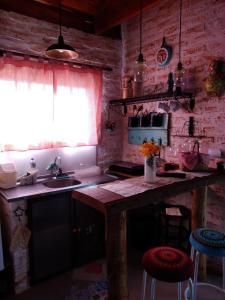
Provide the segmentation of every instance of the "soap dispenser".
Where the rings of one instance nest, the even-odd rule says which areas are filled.
[[[34,158],[31,158],[30,161],[30,166],[28,172],[32,177],[32,183],[34,183],[38,180],[37,179],[38,170],[36,166],[36,162]]]

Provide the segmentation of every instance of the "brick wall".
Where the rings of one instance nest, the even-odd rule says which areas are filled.
[[[224,0],[184,0],[183,6],[182,43],[182,61],[186,70],[188,87],[196,92],[196,106],[193,113],[188,113],[182,109],[172,114],[171,119],[171,135],[181,133],[181,129],[190,116],[194,117],[200,131],[205,134],[206,138],[202,140],[202,148],[215,147],[225,151],[225,133],[223,129],[225,125],[224,109],[225,105],[225,97],[208,97],[204,89],[204,82],[208,73],[208,67],[211,59],[220,57],[225,59],[224,51],[225,47],[225,7]],[[123,74],[127,72],[132,74],[132,63],[136,60],[139,49],[139,43],[138,18],[134,18],[123,26],[122,61],[121,56],[121,42],[102,37],[80,32],[76,30],[63,27],[62,32],[66,43],[70,44],[76,48],[80,54],[78,61],[89,63],[103,63],[113,68],[112,72],[103,71],[102,141],[98,148],[97,163],[104,168],[110,161],[120,159],[121,152],[124,160],[136,162],[144,162],[140,155],[138,146],[127,144],[127,117],[122,117],[120,108],[110,111],[110,119],[116,122],[116,129],[112,132],[106,131],[104,124],[108,117],[108,100],[121,97],[121,61]],[[143,53],[149,66],[145,88],[145,92],[162,91],[167,88],[167,77],[169,72],[174,70],[178,60],[178,35],[179,13],[179,1],[161,0],[144,11],[143,18]],[[58,35],[58,26],[13,13],[0,10],[0,48],[40,55],[49,45],[53,43]],[[208,225],[224,230],[225,222],[224,190],[219,186],[214,186],[210,194],[208,214]],[[163,68],[158,67],[155,60],[156,51],[160,48],[164,35],[167,41],[173,48],[173,56],[170,64]],[[171,136],[171,148],[167,147],[163,150],[163,155],[169,160],[178,161],[176,149],[185,139]],[[186,194],[170,200],[175,203],[184,203],[191,205]],[[143,105],[146,109],[159,111],[157,103]],[[132,107],[129,107],[128,115],[132,113]]]
[[[168,160],[175,161],[179,161],[177,150],[179,145],[187,141],[187,139],[173,136],[180,133],[184,125],[183,135],[187,135],[187,128],[184,124],[189,118],[189,116],[193,116],[197,126],[196,133],[204,134],[206,138],[200,140],[202,145],[201,147],[205,152],[210,147],[225,150],[225,117],[224,113],[225,107],[225,94],[221,97],[208,97],[205,90],[205,81],[209,72],[209,66],[211,59],[216,59],[221,58],[225,60],[225,17],[225,4],[224,0],[200,0],[196,1],[192,0],[183,0],[182,43],[181,59],[186,70],[186,80],[187,84],[186,89],[194,91],[196,95],[196,105],[193,113],[188,113],[182,109],[171,114],[171,147],[166,147],[163,151],[162,155]],[[159,91],[166,91],[167,87],[167,76],[170,71],[174,72],[178,59],[179,14],[179,1],[162,0],[157,2],[143,12],[143,53],[149,67],[145,84],[145,91],[151,93],[156,89]],[[137,16],[123,25],[123,72],[132,75],[132,65],[135,61],[139,52],[139,20]],[[210,196],[208,215],[208,225],[217,228],[224,230],[225,226],[225,222],[224,189],[214,186]],[[143,158],[139,152],[139,147],[135,145],[129,145],[127,142],[127,118],[124,118],[123,145],[123,159],[135,162],[143,162]],[[172,46],[173,50],[173,55],[169,64],[163,68],[157,66],[155,58],[156,52],[161,46],[163,36],[165,36],[168,44]],[[159,111],[157,102],[149,104],[144,104],[144,109]],[[170,200],[181,203],[187,203],[187,194]],[[132,113],[132,105],[130,106],[128,115]]]
[[[187,84],[186,89],[194,91],[196,95],[196,105],[193,113],[186,113],[182,109],[172,114],[171,123],[171,146],[174,150],[178,144],[185,142],[185,139],[173,137],[174,134],[180,133],[185,121],[188,121],[189,116],[193,116],[197,126],[196,131],[204,134],[209,138],[201,139],[202,148],[215,147],[225,150],[225,133],[222,129],[225,124],[224,108],[225,106],[225,94],[221,97],[208,97],[205,91],[205,81],[209,72],[209,66],[211,59],[217,58],[221,58],[225,59],[224,49],[225,45],[225,20],[223,17],[225,13],[225,4],[223,0],[218,1],[208,0],[191,1],[183,0],[182,27],[182,46],[181,59],[186,70],[186,80]],[[143,12],[143,53],[149,67],[145,84],[145,91],[152,92],[158,85],[158,90],[166,91],[167,87],[167,76],[170,71],[174,72],[178,59],[179,12],[179,1],[172,1],[162,0]],[[123,26],[123,71],[132,74],[132,64],[137,57],[139,49],[139,31],[138,18],[134,18]],[[173,50],[173,55],[170,63],[163,68],[158,67],[155,58],[156,52],[160,47],[164,35],[168,44],[172,46]],[[126,130],[125,132],[123,156],[131,159],[136,158],[136,147],[127,145]],[[150,108],[157,110],[158,105],[157,103]],[[187,126],[182,133],[187,134]],[[149,105],[143,106],[149,109]]]
[[[75,48],[79,53],[78,62],[90,64],[102,65],[106,65],[112,68],[113,72],[107,71],[103,71],[103,91],[102,114],[102,139],[100,144],[97,149],[97,162],[100,167],[105,167],[111,161],[116,159],[120,156],[122,144],[120,143],[121,137],[121,129],[118,125],[120,121],[120,116],[111,111],[109,120],[116,121],[117,125],[115,131],[111,132],[106,131],[104,126],[108,116],[108,100],[114,98],[120,97],[121,69],[121,41],[115,40],[108,38],[89,34],[70,28],[62,27],[62,33],[64,37],[65,43],[69,44]],[[59,33],[58,25],[53,24],[17,14],[12,12],[7,12],[0,9],[0,49],[3,49],[42,56],[47,47],[55,42]]]
[[[78,62],[90,64],[105,65],[111,67],[114,71],[103,71],[103,90],[102,113],[102,138],[100,144],[97,148],[97,164],[103,168],[107,166],[109,162],[120,158],[122,148],[121,137],[122,129],[118,124],[121,122],[120,115],[112,111],[108,114],[108,100],[120,97],[121,75],[121,41],[115,40],[108,38],[89,34],[73,29],[62,27],[62,32],[65,42],[76,48],[79,53]],[[41,21],[11,12],[6,12],[0,9],[0,49],[3,49],[42,56],[47,47],[55,42],[58,35],[58,26],[53,24]],[[18,294],[29,287],[29,279],[26,272],[29,270],[28,247],[21,247],[11,252],[13,268],[13,281],[14,291]],[[15,234],[17,222],[13,213],[14,210],[17,205],[26,206],[25,200],[14,204],[6,204],[0,208],[5,225],[4,229],[8,235],[8,248]],[[110,132],[105,129],[105,123],[109,117],[111,121],[115,121],[117,125],[115,130]],[[21,225],[27,225],[26,218],[22,220]],[[0,204],[5,203],[0,200]]]

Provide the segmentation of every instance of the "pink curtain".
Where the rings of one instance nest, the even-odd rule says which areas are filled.
[[[97,145],[100,138],[101,119],[102,75],[100,70],[80,69],[68,65],[56,64],[52,64],[45,62],[40,62],[23,59],[17,59],[9,57],[0,58],[0,89],[1,93],[0,102],[0,109],[1,113],[0,122],[0,128],[4,128],[4,132],[0,138],[0,146],[2,151],[13,150],[44,149],[45,148],[65,146],[92,145]]]

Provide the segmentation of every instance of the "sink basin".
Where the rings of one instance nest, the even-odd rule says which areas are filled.
[[[78,180],[70,178],[65,178],[63,179],[55,179],[48,181],[44,183],[43,184],[48,187],[51,188],[61,188],[77,185],[79,185],[81,182]]]

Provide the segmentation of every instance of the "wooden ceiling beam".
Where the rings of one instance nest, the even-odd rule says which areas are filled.
[[[77,11],[84,13],[86,13],[92,15],[96,15],[99,9],[100,5],[100,0],[90,0],[86,1],[78,0],[61,0],[61,3],[62,7],[63,7]],[[60,0],[34,0],[37,2],[53,6],[59,6],[59,2]]]
[[[95,18],[95,33],[97,34],[101,34],[106,31],[116,26],[125,22],[131,18],[139,14],[140,12],[140,1],[138,0],[126,0],[122,1],[106,1],[105,5],[99,12]],[[159,0],[143,0],[143,10],[147,8]]]
[[[47,5],[39,2],[28,0],[21,0],[18,6],[18,0],[0,0],[0,9],[9,11],[13,11],[17,13],[35,18],[56,24],[59,24],[59,8],[54,6]],[[78,29],[79,30],[90,33],[94,33],[94,19],[91,15],[69,10],[62,10],[62,26],[64,26]]]

